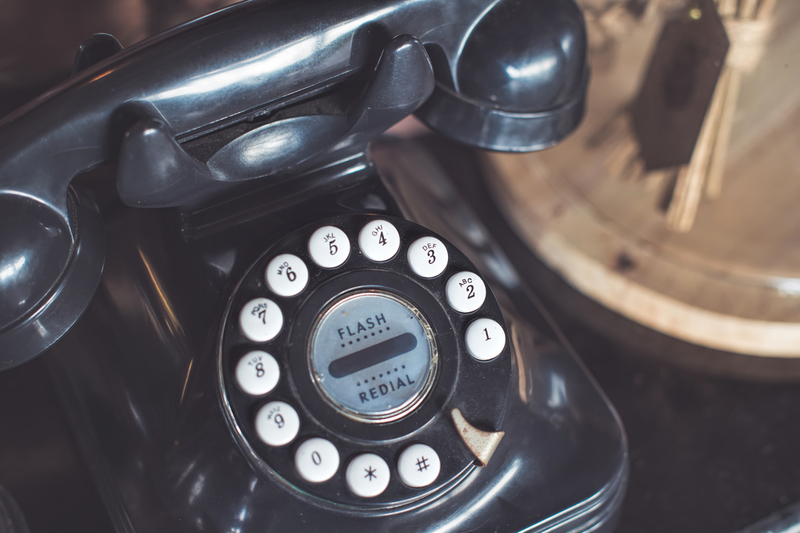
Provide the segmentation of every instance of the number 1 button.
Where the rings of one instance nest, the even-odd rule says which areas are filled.
[[[374,220],[365,225],[359,233],[358,240],[359,246],[363,254],[372,261],[377,262],[383,262],[393,258],[399,249],[400,243],[400,238],[397,228],[386,220]]]
[[[501,325],[492,319],[482,318],[471,323],[467,328],[465,338],[468,351],[473,358],[482,361],[488,361],[497,357],[502,351],[506,342],[506,335]]]
[[[313,261],[322,268],[335,268],[343,264],[349,256],[350,252],[350,243],[346,234],[340,229],[334,226],[325,226],[318,229],[313,233],[308,242],[308,247],[309,253]]]
[[[295,466],[301,477],[307,481],[314,483],[318,483],[326,481],[332,477],[338,469],[339,463],[339,455],[337,449],[330,441],[320,438],[311,438],[299,446],[295,454]]]

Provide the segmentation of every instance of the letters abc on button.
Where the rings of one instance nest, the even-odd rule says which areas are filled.
[[[445,288],[446,297],[449,304],[453,309],[461,313],[469,313],[475,311],[482,306],[485,300],[487,291],[484,282],[477,274],[467,271],[462,271],[449,278]]]

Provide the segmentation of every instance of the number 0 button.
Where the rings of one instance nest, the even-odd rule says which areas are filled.
[[[261,440],[271,446],[282,446],[291,442],[298,434],[300,423],[298,415],[294,408],[284,402],[274,401],[266,404],[260,408],[256,415],[255,423],[256,431]]]
[[[240,313],[239,320],[240,329],[245,336],[252,341],[257,342],[266,342],[276,337],[282,328],[283,322],[283,316],[281,311],[277,304],[271,300],[264,298],[256,298],[244,305]]]
[[[261,395],[266,394],[272,391],[278,383],[280,375],[280,370],[277,362],[273,356],[263,351],[251,351],[241,358],[237,364],[235,374],[237,382],[243,391],[251,395]]]
[[[268,286],[275,294],[285,297],[289,297],[297,295],[306,287],[309,277],[307,268],[304,262],[297,256],[290,254],[281,254],[271,260],[266,269],[265,276]]]
[[[369,259],[375,262],[383,262],[393,258],[399,249],[400,243],[400,237],[398,232],[394,225],[384,220],[374,220],[365,225],[359,233],[358,240],[359,246],[363,254]]]
[[[471,356],[480,361],[488,361],[497,357],[502,351],[506,342],[506,336],[502,326],[492,319],[482,318],[471,323],[467,328],[465,337],[467,349]]]
[[[448,253],[446,248],[440,240],[432,237],[423,237],[415,241],[409,246],[407,254],[409,263],[413,271],[418,275],[424,278],[433,278],[441,274],[447,266],[448,260]]]
[[[301,477],[307,481],[314,483],[318,483],[326,481],[332,477],[338,469],[339,463],[339,455],[337,449],[330,441],[320,438],[311,438],[299,446],[295,454],[295,466]]]
[[[322,268],[335,268],[343,264],[349,256],[350,252],[350,243],[346,234],[340,229],[334,226],[325,226],[316,230],[309,239],[308,246],[309,253],[313,261]]]
[[[413,444],[404,450],[400,455],[398,459],[398,473],[401,479],[406,485],[417,488],[429,485],[435,481],[439,474],[441,467],[441,463],[438,454],[429,446],[422,444]]]
[[[452,276],[448,281],[445,289],[447,301],[452,308],[461,313],[469,313],[474,311],[481,307],[485,300],[486,294],[486,287],[483,281],[477,274],[467,271],[462,271]]]
[[[345,476],[348,487],[355,495],[366,498],[378,496],[387,488],[390,480],[390,471],[386,462],[380,456],[370,453],[364,453],[354,458],[348,465]]]

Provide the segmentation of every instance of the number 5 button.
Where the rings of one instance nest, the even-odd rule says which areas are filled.
[[[497,357],[502,351],[506,342],[506,336],[502,326],[492,319],[482,318],[471,323],[467,328],[465,338],[468,351],[473,358],[482,361],[488,361]]]
[[[469,313],[474,311],[481,307],[485,300],[486,294],[486,287],[483,281],[477,274],[467,271],[463,271],[454,275],[447,281],[445,289],[447,301],[452,308],[461,313]]]
[[[325,226],[318,229],[313,233],[308,242],[308,247],[309,253],[313,261],[322,268],[335,268],[343,264],[349,256],[350,252],[350,243],[346,234],[340,229],[334,226]]]

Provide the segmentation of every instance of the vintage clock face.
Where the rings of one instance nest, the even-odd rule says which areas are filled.
[[[511,373],[511,358],[506,325],[494,296],[469,260],[454,247],[426,229],[401,219],[356,214],[337,217],[300,229],[277,241],[253,264],[234,291],[222,325],[219,358],[220,390],[228,421],[255,466],[269,476],[278,476],[289,487],[327,504],[374,509],[394,507],[437,496],[443,488],[458,482],[476,466],[476,455],[455,425],[462,419],[488,432],[501,430]]]

